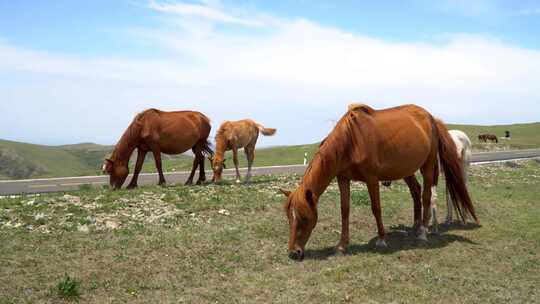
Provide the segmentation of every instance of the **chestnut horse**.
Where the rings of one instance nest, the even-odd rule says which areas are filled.
[[[128,163],[131,156],[136,147],[138,152],[134,175],[127,189],[136,188],[138,176],[142,168],[145,156],[150,150],[153,154],[159,175],[159,184],[164,186],[165,180],[162,169],[161,153],[170,154],[179,154],[185,152],[191,148],[195,156],[191,173],[185,184],[191,184],[198,164],[200,170],[197,185],[205,181],[204,161],[205,155],[210,157],[213,153],[207,140],[211,129],[210,120],[202,113],[190,111],[184,111],[166,112],[155,109],[147,109],[136,116],[116,145],[110,157],[106,159],[103,168],[103,172],[110,175],[110,186],[114,189],[120,189],[129,173]]]
[[[414,203],[414,219],[420,239],[427,239],[427,228],[430,218],[431,186],[437,184],[438,176],[438,166],[437,155],[439,155],[446,179],[449,191],[458,212],[462,218],[467,211],[477,220],[476,214],[463,179],[461,164],[456,153],[456,149],[445,125],[422,108],[415,105],[406,105],[377,111],[366,105],[355,105],[342,117],[317,151],[305,173],[299,186],[294,192],[281,190],[287,197],[285,208],[290,230],[288,248],[290,257],[300,259],[304,258],[304,248],[317,222],[317,200],[336,176],[341,196],[341,210],[342,222],[341,237],[336,249],[345,252],[349,242],[350,180],[366,182],[371,202],[371,207],[378,227],[378,239],[376,243],[377,247],[386,247],[385,232],[382,221],[379,190],[379,181],[389,181],[403,178],[409,187]],[[422,174],[424,186],[421,194],[421,188],[414,174],[419,168]]]
[[[213,182],[219,182],[224,166],[224,152],[231,149],[233,153],[233,159],[236,170],[236,182],[240,183],[240,175],[238,165],[238,149],[243,148],[248,162],[248,171],[246,177],[246,182],[249,182],[251,175],[251,170],[254,159],[255,146],[259,135],[259,132],[266,136],[271,136],[275,134],[276,129],[266,128],[250,119],[244,119],[246,120],[232,121],[226,121],[222,123],[216,134],[216,151],[215,155],[211,161],[214,174],[213,177]]]

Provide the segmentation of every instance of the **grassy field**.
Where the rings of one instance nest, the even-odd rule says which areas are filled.
[[[54,303],[76,301],[84,303],[298,303],[540,303],[540,297],[540,176],[540,163],[535,161],[520,161],[518,167],[499,164],[471,167],[470,188],[482,226],[454,224],[442,227],[440,236],[432,235],[427,243],[418,242],[410,233],[412,218],[412,203],[405,184],[398,182],[381,191],[384,220],[388,234],[389,249],[381,251],[374,248],[376,229],[365,187],[361,184],[353,184],[351,218],[351,245],[347,255],[336,255],[332,249],[339,239],[340,224],[338,187],[334,182],[320,199],[319,222],[307,247],[305,261],[291,261],[286,254],[288,227],[283,209],[284,197],[277,192],[280,187],[293,189],[300,179],[296,176],[276,176],[256,177],[251,185],[230,184],[198,186],[145,187],[132,191],[85,190],[73,193],[2,199],[0,205],[0,303]],[[440,218],[445,214],[445,204],[440,202]],[[439,187],[439,196],[442,201],[444,188]]]
[[[530,123],[526,124],[499,125],[491,126],[463,125],[449,125],[449,129],[456,129],[464,131],[470,138],[473,143],[473,149],[480,151],[503,149],[523,149],[540,147],[540,123]],[[511,140],[501,139],[498,144],[488,143],[480,143],[478,140],[478,135],[487,133],[495,135],[500,138],[504,136],[506,130],[510,131],[511,135]]]
[[[98,175],[104,158],[111,152],[113,146],[105,146],[89,143],[61,146],[43,146],[0,140],[0,179],[17,179],[26,178]],[[533,148],[540,147],[540,123],[524,124],[489,126],[457,125],[448,125],[452,129],[459,129],[465,131],[473,142],[474,151]],[[255,159],[255,166],[284,165],[299,164],[303,163],[304,153],[307,152],[309,160],[318,147],[318,143],[313,144],[276,147],[257,149]],[[192,157],[188,155],[172,156],[163,155],[164,162],[163,166],[165,171],[177,171],[190,170],[192,166]],[[479,143],[477,137],[481,133],[493,133],[502,138],[506,129],[512,133],[512,140],[501,140],[499,144],[487,143]],[[148,154],[142,172],[156,172],[152,155]],[[247,167],[247,161],[242,151],[239,157],[239,163],[241,167]],[[228,168],[233,168],[232,154],[229,150],[226,155]],[[132,156],[131,166],[134,167],[136,152]],[[205,168],[210,168],[208,160]]]

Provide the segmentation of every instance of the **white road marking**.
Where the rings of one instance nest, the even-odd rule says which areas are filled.
[[[41,188],[52,187],[56,187],[59,185],[54,184],[51,184],[47,185],[28,185],[29,188]]]

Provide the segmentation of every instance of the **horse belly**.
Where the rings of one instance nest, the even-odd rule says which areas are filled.
[[[199,140],[199,136],[191,132],[187,133],[183,133],[163,134],[160,137],[160,148],[162,153],[169,154],[180,154],[185,152],[191,149]]]
[[[378,173],[378,178],[381,180],[394,180],[401,179],[408,176],[414,175],[415,172],[420,169],[425,162],[427,157],[420,158],[416,157],[414,158],[409,158],[408,160],[404,161],[398,163],[388,164],[381,168]]]
[[[432,143],[431,132],[426,132],[421,128],[417,126],[416,131],[409,132],[408,136],[396,136],[393,141],[388,144],[378,147],[382,152],[379,156],[379,164],[378,177],[382,180],[393,180],[402,178],[413,175],[416,171],[422,167],[428,158],[432,150]]]

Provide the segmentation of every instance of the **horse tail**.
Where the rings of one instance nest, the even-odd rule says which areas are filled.
[[[263,126],[259,124],[257,124],[257,127],[262,134],[266,136],[271,136],[275,134],[277,130],[274,128],[266,128]]]
[[[209,158],[213,157],[214,153],[214,151],[212,150],[210,141],[204,139],[202,147],[202,152],[205,157],[205,158]]]
[[[433,121],[438,134],[439,146],[438,144],[440,162],[445,175],[447,188],[455,208],[464,222],[465,220],[466,211],[475,219],[476,223],[480,223],[475,213],[474,207],[465,183],[465,178],[463,172],[463,166],[458,157],[455,145],[446,127],[443,122],[435,118]]]

